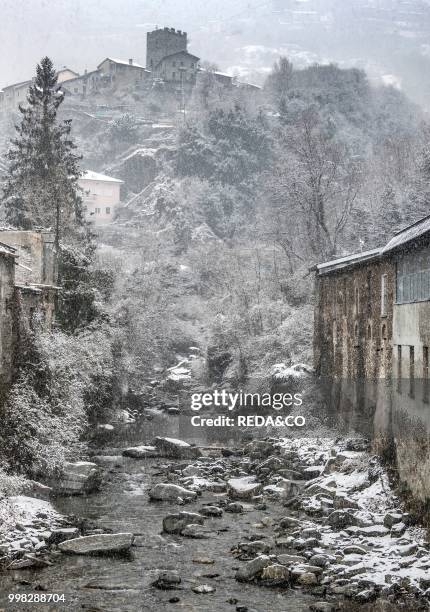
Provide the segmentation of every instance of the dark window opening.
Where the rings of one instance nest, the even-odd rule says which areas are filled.
[[[414,347],[410,345],[409,350],[409,395],[413,398],[415,395],[415,356]]]
[[[355,306],[356,314],[358,314],[360,310],[360,294],[359,289],[357,286],[355,289]]]
[[[367,330],[367,338],[370,340],[372,337],[372,331],[371,324],[369,324]]]
[[[343,279],[343,312],[344,316],[347,316],[347,284],[346,279]]]
[[[429,375],[429,347],[423,346],[423,403],[429,403],[430,386]]]
[[[388,289],[387,276],[388,275],[384,274],[381,277],[381,316],[385,317],[386,315],[387,317],[388,305]]]
[[[397,390],[400,394],[401,392],[402,382],[402,346],[398,344],[397,349]]]
[[[371,313],[372,300],[371,289],[372,273],[369,271],[367,275],[367,311],[369,317]]]

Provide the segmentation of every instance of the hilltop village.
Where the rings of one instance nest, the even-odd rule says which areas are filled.
[[[187,95],[209,72],[212,79],[226,88],[238,87],[257,91],[261,88],[256,85],[241,82],[232,76],[213,69],[208,69],[200,67],[200,58],[188,51],[187,33],[174,28],[164,27],[147,33],[146,54],[146,67],[142,65],[132,58],[120,59],[109,57],[102,60],[94,70],[87,70],[81,75],[66,66],[57,71],[58,82],[66,93],[77,100],[90,99],[98,94],[107,94],[118,93],[122,90],[132,90],[138,94],[158,89]],[[16,109],[19,104],[25,103],[27,93],[31,80],[12,84],[0,90],[0,112]]]
[[[57,71],[57,81],[66,98],[66,106],[72,114],[80,119],[94,117],[94,121],[108,121],[134,110],[138,99],[166,101],[165,120],[159,124],[147,117],[141,119],[147,126],[166,133],[172,130],[176,117],[176,112],[185,113],[185,105],[195,89],[213,85],[226,92],[243,91],[244,95],[257,95],[261,88],[256,85],[240,81],[236,78],[213,68],[200,67],[200,58],[188,51],[187,33],[174,28],[164,27],[148,32],[146,40],[146,68],[132,58],[126,60],[109,57],[100,62],[95,70],[89,70],[80,75],[72,69],[64,67]],[[110,176],[87,167],[80,182],[83,192],[87,220],[96,228],[113,222],[117,208],[121,204],[120,185],[125,183],[120,177]],[[31,79],[4,87],[0,92],[0,119],[17,112],[19,105],[25,105]],[[131,155],[127,163],[131,165],[141,157],[140,153]],[[0,151],[0,180],[5,167]],[[145,173],[152,172],[150,158],[146,157],[147,168]]]

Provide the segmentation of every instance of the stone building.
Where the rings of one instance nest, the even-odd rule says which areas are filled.
[[[342,433],[360,432],[372,440],[373,450],[385,456],[395,465],[399,479],[417,505],[422,503],[424,511],[428,512],[430,496],[430,389],[429,362],[430,340],[430,215],[397,233],[387,244],[377,249],[315,266],[316,288],[314,342],[314,358],[316,371],[319,375],[319,405]]]
[[[59,289],[56,285],[57,269],[52,233],[41,231],[28,231],[0,229],[0,402],[12,379],[15,357],[19,349],[23,329],[32,327],[36,319],[49,330],[54,322],[56,294]]]
[[[199,58],[188,52],[188,48],[187,33],[173,28],[164,27],[147,33],[146,68],[151,71],[151,75],[153,79],[157,79],[174,86],[181,85],[193,86],[196,80],[196,76],[199,68]]]
[[[38,231],[10,230],[0,229],[0,240],[12,248],[16,257],[14,279],[16,296],[23,314],[29,322],[30,326],[33,325],[33,318],[36,314],[38,319],[47,329],[51,328],[55,318],[55,306],[58,289],[57,284],[57,263],[54,246],[54,236],[52,232],[42,230]]]
[[[76,95],[85,98],[90,94],[99,91],[104,87],[110,85],[110,82],[104,82],[102,72],[98,69],[88,72],[86,69],[83,75],[73,78],[62,84],[62,88],[67,94]]]
[[[187,52],[187,33],[173,28],[163,27],[165,28],[156,29],[147,33],[146,60],[146,66],[147,70],[154,71],[163,58],[179,52]]]
[[[334,379],[427,379],[429,374],[430,322],[430,216],[400,231],[383,247],[315,266],[316,280],[316,296],[314,338],[314,355],[316,371],[323,377]]]
[[[107,57],[96,67],[99,72],[99,85],[108,86],[113,89],[132,88],[138,88],[144,84],[150,73],[145,67],[141,65],[131,58],[127,60],[117,59]]]
[[[155,67],[152,74],[153,78],[157,78],[161,79],[165,82],[175,85],[180,85],[184,84],[193,86],[196,81],[196,75],[198,71],[198,66],[199,58],[196,56],[185,51],[179,51],[179,52],[169,55],[161,59],[159,63]]]

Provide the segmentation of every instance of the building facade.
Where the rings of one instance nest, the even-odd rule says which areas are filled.
[[[57,280],[57,266],[52,233],[42,231],[28,231],[0,229],[0,403],[4,396],[13,378],[15,359],[20,349],[23,332],[32,328],[37,320],[45,329],[51,329],[54,322],[56,297],[59,289],[56,284]]]
[[[143,85],[150,74],[144,67],[131,58],[127,60],[116,59],[112,58],[106,58],[96,67],[99,72],[99,84],[117,89],[126,88],[137,88]]]
[[[198,66],[199,58],[196,56],[185,51],[179,51],[179,52],[169,55],[161,59],[160,61],[153,70],[153,78],[159,78],[166,82],[179,85],[183,84],[194,85],[196,81],[196,75],[198,71]]]
[[[0,111],[4,111],[8,112],[17,110],[20,104],[22,105],[26,103],[29,88],[33,81],[31,80],[25,81],[7,86],[0,90]],[[78,73],[66,67],[65,67],[55,73],[57,74],[58,84],[64,83],[79,76]]]
[[[123,181],[115,178],[91,171],[85,171],[79,181],[79,185],[83,191],[83,201],[87,220],[96,227],[110,224],[114,218],[116,210],[121,201],[120,190]]]
[[[430,326],[430,216],[395,234],[386,245],[378,249],[318,265],[314,268],[316,275],[314,342],[314,366],[319,375],[332,379],[377,379],[388,378],[400,380],[427,379],[429,374]]]

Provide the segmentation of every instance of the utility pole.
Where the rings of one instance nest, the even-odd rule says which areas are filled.
[[[181,76],[181,108],[183,115],[183,123],[185,126],[186,118],[185,97],[184,84],[184,76],[186,72],[187,69],[184,67],[179,67],[179,71]]]

